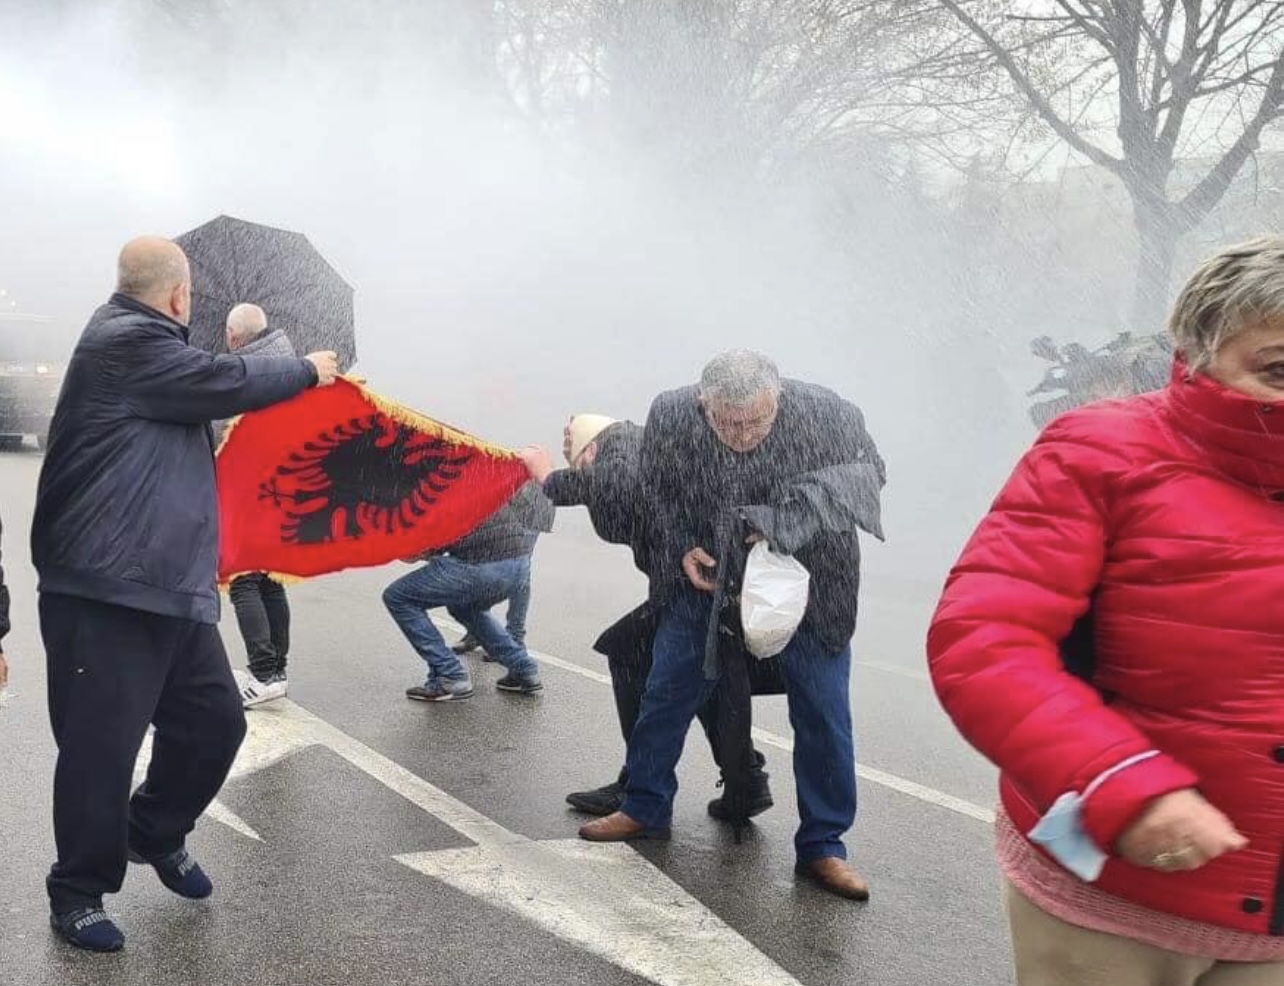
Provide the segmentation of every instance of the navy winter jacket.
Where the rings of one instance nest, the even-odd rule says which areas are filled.
[[[32,552],[42,592],[59,593],[205,623],[217,623],[220,603],[216,587],[218,524],[211,421],[262,408],[295,395],[315,384],[318,376],[310,361],[293,357],[215,356],[189,345],[187,328],[138,301],[117,293],[93,315],[73,353],[54,415],[39,485],[32,531]]]

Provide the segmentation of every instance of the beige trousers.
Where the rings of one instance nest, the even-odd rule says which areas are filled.
[[[1018,986],[1284,986],[1284,963],[1234,963],[1188,957],[1122,937],[1076,927],[1042,911],[1008,883],[1007,908],[1010,921]]]

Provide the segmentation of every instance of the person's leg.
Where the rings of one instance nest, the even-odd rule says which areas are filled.
[[[813,635],[800,632],[781,655],[786,679],[789,716],[794,732],[794,767],[801,824],[795,838],[796,857],[802,865],[829,857],[847,859],[842,837],[853,825],[857,810],[854,742],[849,692],[851,656],[849,647],[835,654],[827,652]]]
[[[457,681],[469,678],[462,663],[446,644],[442,634],[426,614],[428,609],[459,603],[467,597],[467,567],[449,557],[435,559],[413,572],[393,582],[383,593],[383,601],[388,611],[414,649],[427,663],[429,683],[438,678]]]
[[[452,652],[461,656],[474,652],[480,647],[479,642],[466,631],[464,637],[451,647]],[[489,661],[489,655],[484,655],[485,659]]]
[[[45,592],[39,599],[41,631],[47,657],[49,710],[58,754],[54,780],[54,830],[58,856],[46,883],[53,911],[59,915],[102,904],[103,895],[119,892],[126,871],[130,788],[136,759],[166,680],[175,634],[166,619],[141,612]]]
[[[607,660],[620,728],[627,747],[641,711],[643,697],[652,667],[652,657],[650,649],[639,649],[630,653],[614,655]]]
[[[196,821],[221,789],[246,733],[245,717],[223,645],[216,626],[179,621],[185,625],[174,651],[170,672],[153,717],[155,729],[151,759],[145,780],[130,800],[129,847],[148,862],[181,850]]]
[[[229,593],[246,650],[250,672],[259,682],[267,682],[276,672],[278,654],[274,642],[269,614],[264,597],[264,587],[268,580],[261,574],[254,573],[241,576],[232,582]]]
[[[1201,976],[1215,965],[1212,961],[1184,956],[1125,938],[1073,926],[1043,911],[1008,883],[1006,897],[1018,986],[1196,986],[1208,986]],[[1260,980],[1234,984],[1240,986],[1278,984],[1280,980]],[[1215,986],[1230,986],[1223,982]]]
[[[612,655],[608,661],[618,717],[626,748],[636,724],[652,662],[649,647],[641,647],[629,653]],[[577,810],[592,815],[605,816],[621,810],[628,775],[626,767],[622,767],[616,780],[597,789],[574,792],[567,796],[567,802]]]
[[[689,728],[699,708],[705,703],[714,683],[704,679],[703,664],[707,624],[710,613],[708,600],[686,592],[662,614],[653,649],[653,661],[639,715],[630,737],[626,767],[628,778],[623,813],[649,829],[667,829],[671,820],[673,801],[678,788],[676,770]]]
[[[504,626],[488,610],[467,605],[456,605],[449,608],[450,614],[459,622],[478,640],[481,646],[494,661],[505,667],[508,673],[500,682],[507,682],[513,679],[534,683],[539,682],[539,667],[523,646],[513,639]]]
[[[273,671],[275,677],[286,678],[290,641],[291,615],[285,587],[280,583],[264,575],[262,583],[262,597],[268,620],[272,642],[276,655],[276,659]]]
[[[770,788],[765,755],[755,747],[753,753],[753,765],[749,772],[748,789],[748,817],[753,818],[774,807],[774,800]],[[697,714],[709,744],[713,759],[718,766],[722,767],[717,736],[718,694],[716,688]],[[707,808],[709,815],[720,820],[726,820],[727,813],[722,796],[710,801]]]
[[[531,598],[531,580],[528,560],[525,578],[519,579],[509,597],[506,612],[506,631],[520,645],[525,646],[528,616]]]
[[[469,590],[449,606],[450,614],[465,626],[468,632],[476,637],[488,654],[505,667],[509,673],[498,685],[503,690],[530,691],[539,678],[538,666],[528,653],[489,612],[490,608],[501,599],[510,598],[520,583],[529,581],[530,567],[529,557],[495,562],[467,565]],[[505,682],[512,684],[511,688],[506,687]]]

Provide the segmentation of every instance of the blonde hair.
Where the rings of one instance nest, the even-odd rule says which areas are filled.
[[[1225,343],[1257,321],[1284,315],[1284,237],[1264,236],[1225,249],[1202,262],[1181,292],[1169,319],[1169,331],[1192,372],[1205,371]]]

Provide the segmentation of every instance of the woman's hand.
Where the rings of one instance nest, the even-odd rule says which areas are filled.
[[[1134,865],[1170,872],[1195,870],[1224,854],[1244,849],[1249,844],[1228,818],[1192,788],[1171,793],[1153,801],[1117,842],[1118,853]]]

